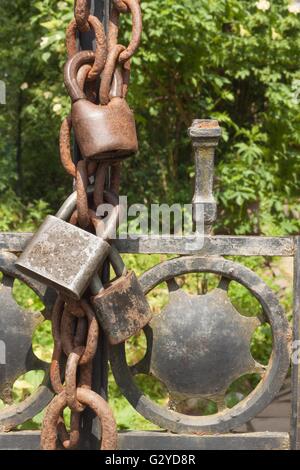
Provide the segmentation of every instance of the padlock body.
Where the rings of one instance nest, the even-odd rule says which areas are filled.
[[[110,248],[109,244],[96,236],[53,216],[49,215],[33,237],[16,263],[17,268],[31,277],[45,284],[56,288],[59,292],[75,299],[80,299],[90,283],[92,277],[100,268],[108,255]]]
[[[132,336],[136,334],[144,327],[148,324],[152,317],[150,307],[134,272],[128,272],[126,275],[119,278],[106,286],[105,290],[100,293],[92,299],[99,322],[106,334],[110,343],[114,345],[122,343]]]
[[[72,123],[77,143],[80,149],[82,156],[87,159],[94,159],[106,161],[125,159],[138,151],[138,145],[135,122],[133,113],[124,99],[116,97],[110,101],[108,105],[102,106],[96,105],[84,99],[80,99],[72,105]]]

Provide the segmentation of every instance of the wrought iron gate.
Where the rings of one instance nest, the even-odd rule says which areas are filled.
[[[209,233],[216,216],[216,205],[213,193],[213,159],[220,132],[217,122],[195,120],[189,131],[195,155],[196,173],[195,195],[193,200],[194,218],[196,222],[199,207],[204,210],[205,236],[197,240],[204,243],[198,246],[194,237],[138,237],[134,239],[119,239],[114,242],[120,253],[146,254],[161,253],[175,256],[144,273],[139,280],[146,295],[162,282],[167,282],[169,293],[169,304],[146,326],[147,351],[143,359],[133,367],[127,364],[124,344],[110,347],[109,354],[113,374],[125,397],[140,414],[162,428],[163,432],[119,432],[118,449],[298,449],[300,445],[299,425],[300,379],[297,361],[292,363],[292,403],[290,432],[257,432],[241,433],[235,431],[260,413],[277,395],[289,370],[292,347],[300,341],[300,237],[260,237],[214,236]],[[5,402],[10,402],[12,385],[19,376],[30,370],[45,370],[45,380],[34,394],[19,404],[9,406],[0,411],[0,449],[39,449],[41,434],[37,431],[16,431],[17,426],[32,418],[46,406],[52,397],[48,373],[49,366],[34,355],[32,348],[32,334],[37,325],[45,319],[50,319],[56,292],[19,273],[14,266],[17,255],[22,252],[32,235],[24,233],[0,233],[0,270],[3,274],[0,296],[0,396]],[[284,312],[274,292],[253,272],[241,264],[228,260],[227,256],[265,256],[294,257],[294,299],[293,328],[291,332]],[[273,348],[268,366],[264,367],[256,362],[251,355],[249,346],[252,333],[259,324],[258,318],[247,318],[239,314],[232,305],[228,296],[228,288],[231,281],[240,283],[260,302],[263,312],[260,322],[268,322],[272,328]],[[262,380],[249,396],[230,409],[222,407],[222,398],[229,384],[238,377],[249,372],[261,372]],[[141,373],[154,375],[166,385],[174,403],[173,409],[163,408],[149,400],[135,385],[134,376]],[[187,273],[212,273],[221,276],[218,287],[205,295],[189,295],[177,286],[175,278]],[[34,290],[45,304],[43,314],[34,314],[19,307],[11,295],[15,278],[21,280]],[[179,411],[177,404],[181,398],[208,396],[220,404],[218,412],[208,416],[191,416]],[[107,393],[108,347],[102,340],[95,362],[94,388],[104,397]],[[89,413],[83,421],[82,449],[97,448],[100,436],[92,417]],[[103,15],[104,3],[96,2],[99,9],[98,16]]]

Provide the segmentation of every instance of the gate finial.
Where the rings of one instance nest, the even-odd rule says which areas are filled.
[[[213,223],[216,219],[217,204],[213,194],[214,162],[214,158],[215,150],[218,144],[222,132],[217,120],[213,120],[195,119],[188,131],[189,136],[192,140],[192,146],[193,144],[196,171],[195,176],[195,191],[193,199],[193,220],[197,227],[200,222],[199,218],[204,217],[204,228],[206,235],[211,232]]]

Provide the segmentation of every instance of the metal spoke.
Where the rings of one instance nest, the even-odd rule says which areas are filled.
[[[232,279],[227,278],[223,276],[222,276],[218,285],[218,288],[223,290],[227,292],[228,292],[229,287],[231,280]]]
[[[176,291],[180,289],[180,287],[177,283],[175,279],[176,278],[171,278],[166,281],[169,293],[169,294]]]
[[[226,404],[226,399],[225,395],[220,395],[210,398],[217,404],[218,412],[221,412],[228,408],[228,406]]]
[[[27,371],[34,370],[41,370],[45,371],[48,370],[50,365],[47,362],[40,359],[35,355],[32,348],[31,348],[28,353],[27,359],[26,362],[26,367]]]
[[[268,367],[256,361],[255,360],[255,364],[253,370],[254,373],[258,373],[259,374],[263,377],[265,374],[268,368]]]
[[[261,324],[268,323],[268,319],[263,309],[262,312],[263,313],[258,314],[257,317]]]
[[[12,289],[13,287],[14,281],[15,279],[11,277],[4,274],[3,277],[1,284],[4,286],[9,287]]]
[[[144,333],[146,337],[147,345],[147,349],[144,357],[136,364],[130,367],[129,366],[130,371],[133,376],[140,374],[146,374],[146,375],[150,374],[151,364],[152,349],[153,339],[153,333],[151,328],[148,324],[144,329]]]
[[[134,376],[140,374],[141,374],[149,375],[150,373],[151,354],[146,353],[146,354],[143,359],[136,364],[130,367],[131,374]]]

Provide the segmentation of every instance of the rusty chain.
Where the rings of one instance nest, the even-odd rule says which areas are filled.
[[[79,68],[77,78],[80,89],[84,89],[89,101],[94,102],[100,101],[103,106],[110,101],[110,89],[113,77],[120,66],[123,81],[122,92],[123,98],[127,94],[130,78],[130,60],[139,45],[142,31],[142,18],[139,0],[113,0],[109,22],[109,31],[106,39],[103,26],[97,18],[90,14],[87,0],[77,0],[75,4],[75,17],[67,27],[66,38],[67,53],[69,58],[77,54],[77,48],[76,37],[77,31],[86,32],[91,26],[95,33],[96,45],[95,57],[92,65],[86,64]],[[77,221],[81,228],[88,228],[90,221],[86,189],[90,178],[96,176],[98,166],[96,161],[85,164],[79,161],[76,168],[73,160],[70,143],[71,139],[72,121],[69,115],[62,123],[60,133],[60,154],[63,167],[76,181],[76,187],[78,194]],[[118,43],[120,13],[128,13],[132,13],[132,39],[127,47]],[[101,75],[100,91],[96,91],[97,87],[97,82]],[[97,200],[102,200],[100,195]]]
[[[106,401],[91,390],[92,378],[92,366],[99,339],[99,327],[92,307],[85,298],[75,301],[59,295],[52,312],[52,333],[54,340],[54,347],[50,369],[50,378],[53,389],[56,395],[46,410],[41,433],[41,448],[47,450],[78,448],[80,441],[80,431],[81,413],[87,407],[91,408],[99,419],[102,432],[101,450],[114,450],[117,444],[117,430],[113,415]],[[75,0],[74,18],[67,27],[66,36],[66,44],[68,59],[78,54],[77,45],[77,32],[83,33],[92,29],[95,35],[96,49],[89,62],[78,69],[77,77],[78,85],[84,92],[90,102],[104,104],[110,102],[110,89],[115,74],[119,73],[123,82],[122,93],[125,98],[128,89],[130,74],[130,60],[139,45],[142,31],[141,9],[138,0],[113,0],[110,16],[108,36],[106,37],[103,26],[97,18],[90,14],[88,0]],[[59,138],[61,163],[68,174],[74,178],[77,195],[77,207],[69,220],[71,224],[78,225],[83,229],[94,231],[101,221],[96,216],[96,210],[104,201],[104,191],[108,173],[110,176],[109,192],[106,197],[111,201],[118,200],[121,172],[121,163],[117,161],[112,163],[81,160],[75,165],[71,150],[72,119],[70,115],[62,121]],[[132,13],[132,37],[128,47],[118,44],[120,13]],[[70,428],[68,432],[63,413],[68,407],[71,411]],[[90,182],[94,183],[93,198],[88,197],[87,189]],[[118,205],[115,215],[118,219]]]
[[[88,21],[89,13],[89,8],[88,1],[86,0],[76,0],[75,5],[75,18],[78,29],[81,32],[86,32],[90,30],[90,27]]]

